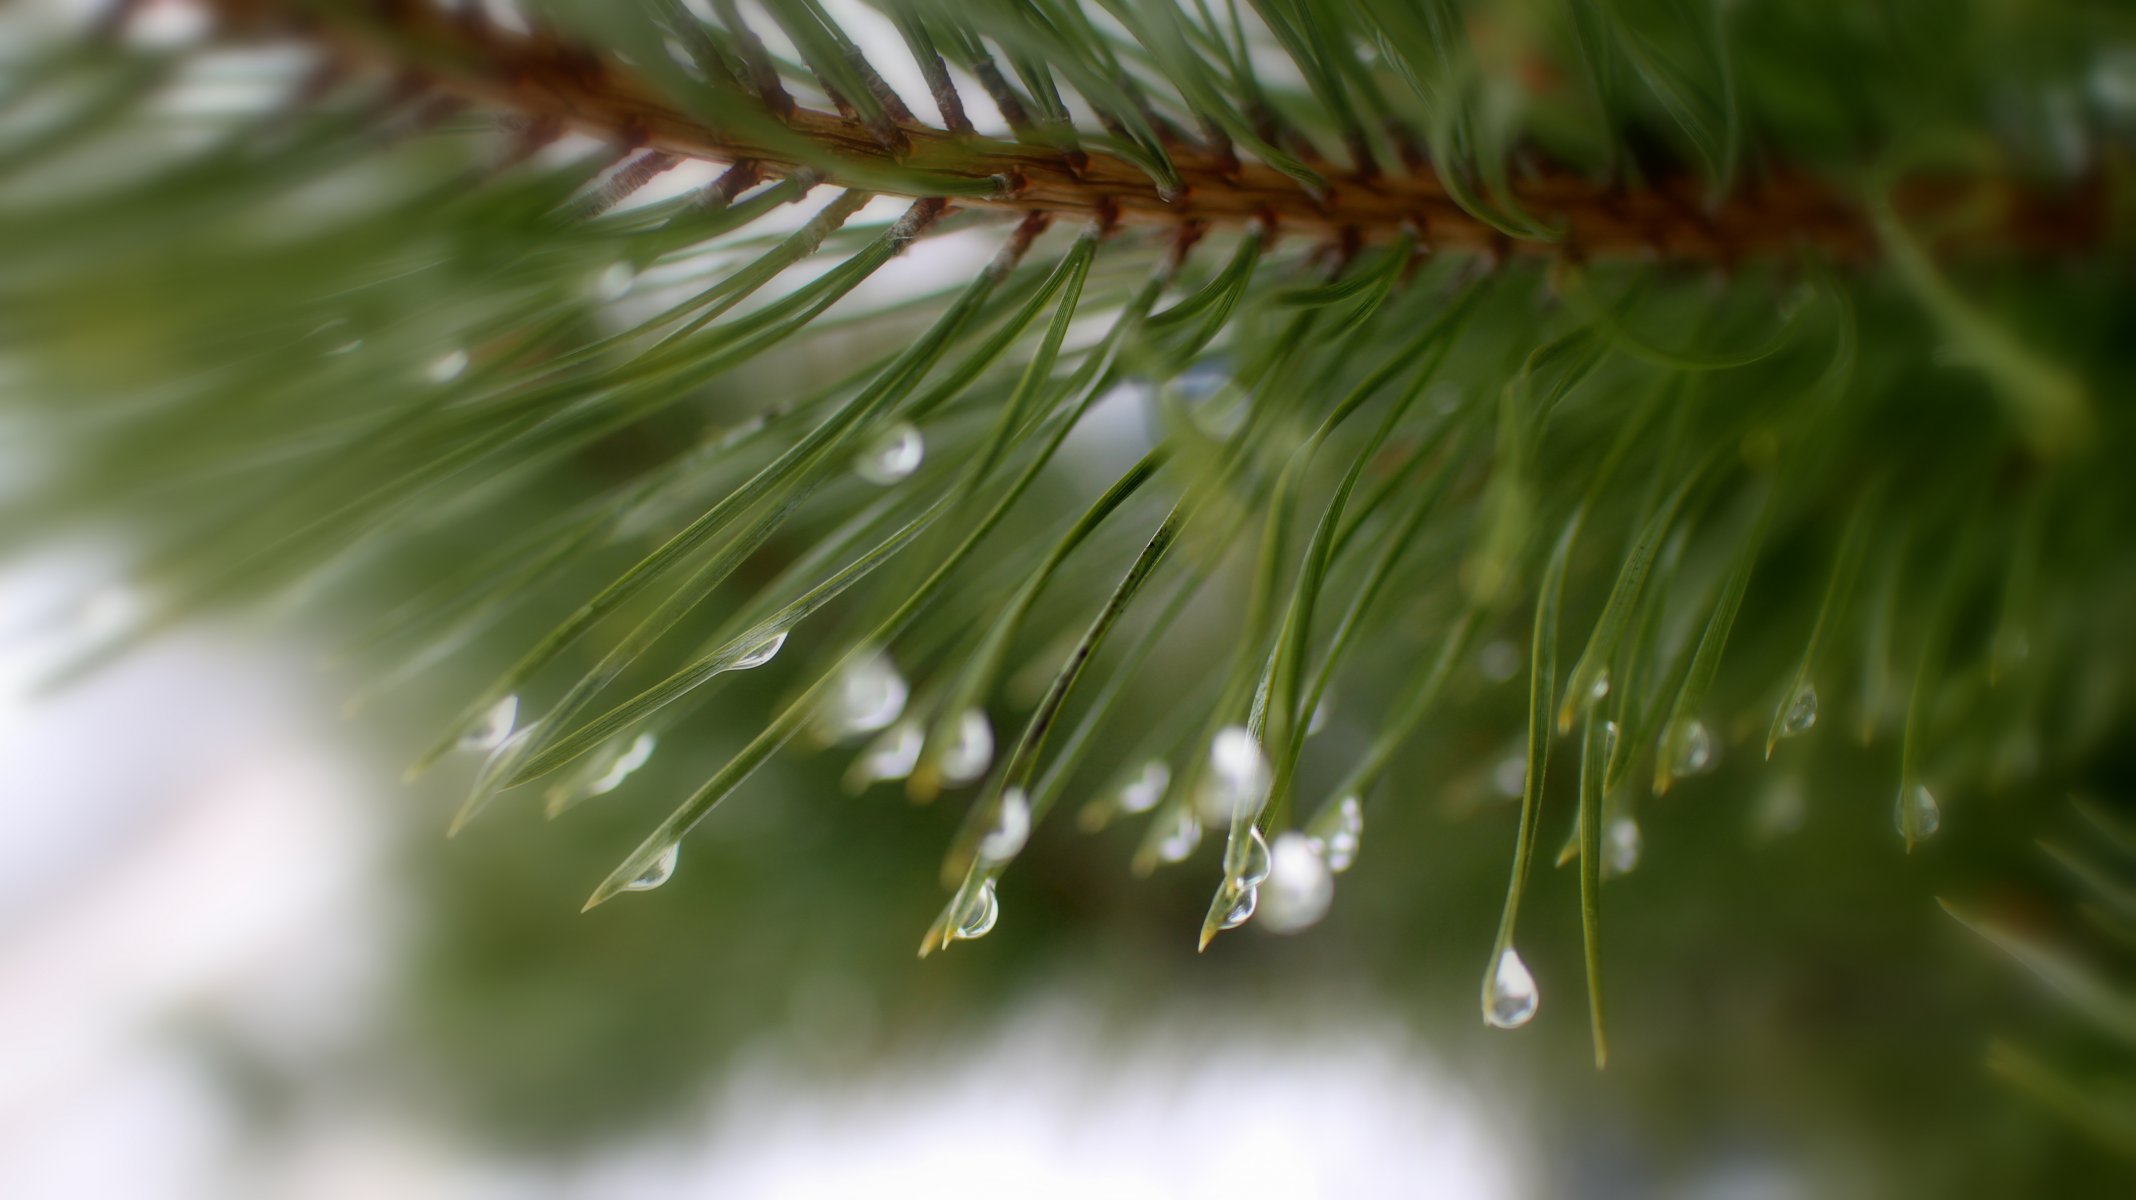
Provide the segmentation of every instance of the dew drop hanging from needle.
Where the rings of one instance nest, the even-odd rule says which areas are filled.
[[[1342,797],[1338,804],[1334,824],[1327,836],[1325,844],[1326,865],[1330,871],[1339,874],[1349,869],[1355,862],[1360,848],[1363,820],[1361,800],[1355,794]]]
[[[1123,812],[1137,814],[1151,811],[1161,802],[1169,786],[1171,776],[1168,766],[1160,760],[1152,760],[1144,765],[1140,773],[1120,790],[1119,805]]]
[[[1940,806],[1926,785],[1917,785],[1901,795],[1894,816],[1895,827],[1900,834],[1914,841],[1925,840],[1937,833],[1940,828]],[[1908,832],[1909,815],[1913,823],[1912,833]]]
[[[941,756],[938,765],[943,784],[954,787],[970,783],[984,775],[992,760],[994,743],[990,724],[982,709],[967,709],[958,719],[952,740]]]
[[[784,629],[770,634],[743,652],[731,665],[730,670],[746,670],[756,668],[772,660],[779,652],[787,640],[788,634]]]
[[[1508,946],[1494,967],[1491,978],[1486,1019],[1491,1026],[1504,1029],[1519,1028],[1532,1019],[1539,1005],[1539,993],[1535,980],[1516,951]]]
[[[1331,905],[1334,888],[1333,876],[1324,849],[1303,833],[1293,830],[1279,834],[1271,850],[1271,871],[1257,891],[1262,892],[1259,923],[1274,933],[1298,932],[1320,921]]]
[[[918,429],[907,422],[898,422],[882,432],[854,461],[854,471],[865,481],[881,486],[893,485],[910,476],[920,465],[924,456],[924,442]]]
[[[1795,737],[1808,732],[1816,723],[1819,712],[1819,697],[1813,685],[1806,683],[1789,699],[1780,727],[1780,736],[1785,737]]]
[[[1009,861],[1022,849],[1028,837],[1031,825],[1031,811],[1027,795],[1023,789],[1010,786],[1001,793],[993,823],[978,843],[976,853],[981,862],[991,866],[999,866]]]
[[[1623,876],[1637,868],[1643,853],[1643,836],[1639,824],[1631,816],[1619,816],[1609,821],[1605,827],[1603,841],[1603,874],[1607,877]]]
[[[625,885],[623,890],[638,892],[649,891],[660,887],[672,877],[679,859],[679,843],[669,843],[644,870]]]
[[[1174,815],[1172,826],[1157,845],[1157,856],[1164,863],[1178,863],[1184,861],[1197,849],[1202,838],[1202,825],[1194,813],[1183,808]]]
[[[1703,721],[1694,718],[1687,721],[1677,732],[1675,754],[1672,763],[1672,773],[1679,777],[1697,775],[1713,767],[1716,758],[1714,742],[1710,731]]]
[[[497,750],[509,739],[515,727],[519,701],[516,694],[508,694],[483,712],[460,738],[456,745],[463,751],[486,754]]]

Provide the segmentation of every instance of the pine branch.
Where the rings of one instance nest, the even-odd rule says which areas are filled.
[[[695,117],[672,102],[645,75],[552,31],[516,32],[484,21],[475,7],[453,15],[421,0],[381,5],[372,20],[292,0],[215,0],[235,29],[293,29],[339,56],[416,78],[446,95],[517,117],[542,130],[569,129],[678,158],[751,165],[773,176],[818,175],[835,184],[902,195],[954,197],[958,205],[1176,228],[1247,226],[1355,246],[1414,236],[1429,250],[1558,258],[1734,263],[1815,253],[1832,261],[1859,262],[1879,255],[1879,230],[1861,199],[1808,171],[1781,167],[1714,200],[1707,180],[1679,170],[1636,185],[1600,180],[1563,165],[1532,162],[1509,184],[1516,207],[1536,218],[1550,237],[1515,237],[1471,211],[1441,175],[1420,163],[1395,174],[1301,157],[1324,184],[1315,188],[1268,164],[1240,160],[1227,143],[1170,146],[1178,187],[1160,188],[1145,168],[1116,154],[1080,146],[1070,151],[923,125],[898,103],[893,118],[862,118],[833,90],[845,112],[827,113],[796,105],[766,63],[754,68],[756,115],[793,140]],[[2104,243],[2109,220],[2105,183],[2095,178],[2063,191],[2043,190],[2013,178],[1927,178],[1909,179],[1896,189],[1890,208],[1912,225],[1963,211],[1969,220],[1951,236],[1959,245],[2036,255],[2080,253]],[[945,74],[934,87],[956,94]],[[949,120],[968,126],[959,107]]]

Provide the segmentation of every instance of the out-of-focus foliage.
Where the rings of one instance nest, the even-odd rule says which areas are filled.
[[[1074,975],[1192,990],[1311,969],[1388,988],[1433,1021],[1470,1010],[1523,1024],[1497,968],[1514,949],[1543,988],[1549,1054],[1600,1058],[1657,1128],[1736,1088],[1813,1127],[1832,1071],[1854,1084],[1831,1123],[1886,1122],[1891,1177],[1935,1187],[2097,1169],[2062,1145],[1973,1136],[2010,1102],[1976,1087],[1987,1030],[2003,1071],[2107,1144],[2129,1149],[2128,985],[2126,883],[2136,508],[2125,156],[2136,121],[2136,41],[2110,4],[880,3],[874,9],[987,133],[906,159],[851,148],[920,130],[844,21],[811,0],[752,5],[539,5],[534,15],[710,132],[762,148],[781,170],[708,168],[477,103],[424,6],[299,5],[315,23],[262,44],[257,5],[222,5],[241,36],[169,44],[69,32],[14,41],[0,90],[0,343],[19,469],[0,526],[12,546],[115,528],[138,549],[142,618],[108,652],[213,610],[299,596],[344,632],[350,690],[467,796],[463,838],[417,850],[436,959],[410,1011],[453,1078],[522,1131],[595,1130],[659,1108],[756,1030],[804,1019],[813,980],[865,979],[876,1024]],[[1220,145],[1334,211],[1377,178],[1429,176],[1453,220],[1502,232],[1504,260],[1432,250],[1431,222],[1326,239],[1259,224],[1108,223],[1105,205],[1026,224],[989,168],[1008,148],[1129,163],[1186,205]],[[1883,250],[1857,262],[1805,231],[1801,253],[1735,262],[1724,239],[1659,262],[1511,252],[1563,234],[1549,180],[1580,179],[1651,197],[1689,175],[1709,200],[1681,206],[1682,230],[1757,206],[1761,180],[1812,176]],[[2072,1013],[2035,1011],[1933,906],[1937,895],[2072,999]],[[1312,924],[1333,884],[1333,914],[1296,942],[1221,940],[1191,976],[1173,952],[1260,903],[1259,923]],[[779,96],[845,118],[840,147],[784,123]],[[1896,199],[1925,170],[1960,196],[1923,214]],[[2083,866],[2061,878],[2030,844],[2053,829]],[[824,1045],[826,1066],[882,1048],[862,1032]],[[2090,232],[2041,238],[2030,197]],[[666,888],[577,919],[577,902],[661,883]],[[992,926],[983,953],[908,961]],[[340,29],[367,50],[324,72]]]

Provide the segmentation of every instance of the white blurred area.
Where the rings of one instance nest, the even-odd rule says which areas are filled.
[[[398,806],[385,772],[363,761],[306,649],[230,632],[178,635],[55,699],[27,699],[23,689],[55,650],[125,605],[115,592],[87,606],[63,602],[86,574],[80,564],[48,563],[0,576],[0,669],[7,681],[0,734],[0,793],[8,798],[0,847],[0,1195],[11,1199],[194,1197],[914,1197],[985,1192],[1022,1197],[1491,1197],[1521,1194],[1503,1120],[1453,1085],[1397,1023],[1363,1014],[1290,1031],[1245,1009],[1157,1016],[1128,1036],[1090,1026],[1069,1003],[1020,1011],[983,1036],[856,1078],[805,1081],[770,1053],[708,1087],[701,1113],[568,1168],[501,1159],[458,1142],[415,1097],[396,1095],[347,1060],[382,1021],[401,927],[382,853]],[[285,1113],[264,1133],[249,1126],[243,1100],[198,1043],[207,1026],[317,1083],[301,1112]]]

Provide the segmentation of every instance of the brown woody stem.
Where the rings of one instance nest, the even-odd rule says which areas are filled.
[[[445,93],[521,116],[682,158],[755,165],[768,176],[815,170],[832,184],[858,185],[840,174],[839,164],[898,168],[908,180],[937,179],[957,205],[1089,217],[1107,213],[1124,224],[1262,228],[1351,243],[1388,241],[1409,229],[1430,249],[1572,258],[1658,259],[1719,264],[1813,252],[1843,262],[1876,257],[1879,239],[1862,203],[1813,175],[1778,172],[1711,205],[1705,181],[1685,175],[1632,188],[1606,185],[1564,167],[1541,167],[1514,183],[1512,201],[1558,233],[1553,240],[1512,237],[1462,207],[1430,168],[1359,178],[1325,170],[1330,187],[1316,191],[1261,163],[1239,161],[1227,148],[1175,147],[1171,158],[1184,187],[1167,200],[1141,168],[1118,156],[1086,148],[1070,152],[897,121],[904,146],[894,153],[857,120],[796,106],[782,91],[757,108],[816,152],[804,154],[707,125],[665,100],[639,74],[548,34],[521,34],[444,12],[421,0],[388,0],[365,25],[290,11],[276,0],[216,0],[231,24],[249,28],[294,22],[309,38],[339,53],[401,71],[417,70]],[[1898,212],[1925,219],[1960,209],[1993,214],[1971,224],[1961,239],[1977,249],[2038,253],[2078,251],[2097,245],[2106,219],[2099,186],[2050,197],[2003,180],[1911,180],[1894,199]],[[929,193],[918,185],[894,190],[916,197]]]

